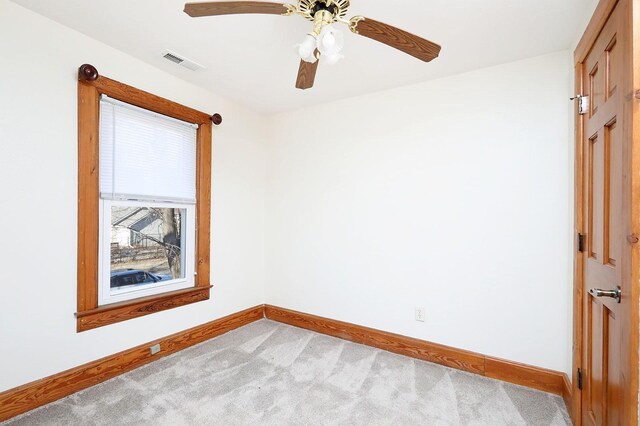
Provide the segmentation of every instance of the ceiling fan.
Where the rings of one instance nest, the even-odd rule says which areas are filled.
[[[313,22],[313,31],[307,35],[302,43],[297,47],[301,60],[295,88],[304,90],[313,87],[320,57],[329,64],[334,64],[342,58],[341,51],[344,45],[343,34],[332,25],[336,23],[346,24],[352,32],[388,45],[426,62],[430,61],[438,57],[442,46],[402,30],[375,20],[359,16],[345,20],[350,4],[350,0],[299,0],[297,5],[258,1],[217,1],[201,3],[187,3],[184,10],[190,17],[198,17],[237,14],[267,14],[289,16],[298,14]]]

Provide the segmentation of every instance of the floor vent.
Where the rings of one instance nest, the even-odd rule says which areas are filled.
[[[184,57],[166,49],[162,54],[164,58],[174,63],[193,71],[204,69],[204,66],[201,65]]]

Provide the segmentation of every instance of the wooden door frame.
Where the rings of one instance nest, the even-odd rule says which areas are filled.
[[[630,232],[630,273],[622,272],[630,282],[631,294],[626,296],[636,303],[631,302],[631,334],[630,349],[631,375],[629,379],[630,387],[627,397],[626,418],[631,420],[630,425],[636,425],[638,413],[638,377],[640,324],[639,323],[640,297],[640,256],[637,238],[640,234],[640,179],[638,175],[640,170],[640,92],[640,37],[640,31],[632,32],[629,46],[633,70],[627,69],[624,73],[623,89],[627,96],[635,97],[638,101],[633,103],[632,110],[624,113],[631,119],[626,127],[632,138],[624,138],[631,141],[629,166],[634,173],[629,173],[629,192],[623,195]],[[578,386],[577,371],[583,368],[583,306],[584,300],[583,283],[584,259],[578,248],[578,236],[585,233],[583,204],[584,192],[584,117],[578,114],[577,105],[575,111],[575,166],[574,225],[575,245],[574,250],[573,327],[573,359],[571,416],[575,426],[582,425],[582,396]],[[600,0],[598,5],[574,53],[575,77],[575,94],[585,94],[583,64],[597,38],[617,4],[628,2],[629,12],[627,16],[629,28],[640,28],[640,0]]]

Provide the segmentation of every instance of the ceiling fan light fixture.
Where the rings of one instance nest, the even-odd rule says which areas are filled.
[[[341,53],[336,53],[336,54],[325,56],[323,58],[323,63],[327,63],[329,65],[334,65],[344,58],[344,55],[340,54]]]
[[[338,30],[332,25],[327,25],[322,30],[318,38],[317,47],[322,55],[331,56],[339,54],[344,47],[344,37],[343,32]]]
[[[318,61],[318,56],[317,56],[314,54],[311,55],[307,57],[301,58],[304,62],[310,63],[312,64]]]
[[[325,36],[322,40],[322,44],[324,48],[329,49],[330,49],[334,48],[336,43],[336,39],[332,32],[327,32]]]
[[[307,34],[305,38],[302,43],[296,46],[298,54],[302,60],[308,62],[313,63],[317,60],[315,52],[317,45],[317,41],[315,35]]]
[[[247,0],[224,1],[215,0],[202,3],[186,3],[184,10],[191,17],[217,16],[235,14],[257,14],[291,16],[300,15],[313,23],[313,31],[305,38],[303,42],[295,47],[297,55],[301,58],[296,87],[303,90],[313,87],[320,58],[329,64],[335,64],[343,58],[344,37],[342,32],[336,30],[333,25],[337,23],[347,25],[352,33],[374,40],[401,51],[425,62],[430,62],[439,56],[441,49],[440,45],[385,23],[360,16],[355,16],[350,19],[346,19],[351,0],[296,0],[295,4],[283,4],[279,2],[264,0],[259,1]]]

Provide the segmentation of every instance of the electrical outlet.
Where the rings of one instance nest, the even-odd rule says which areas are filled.
[[[426,318],[426,314],[425,309],[424,307],[415,307],[415,320],[419,322],[425,322]]]
[[[160,344],[156,344],[156,345],[150,347],[150,351],[151,355],[154,355],[160,352],[161,349]]]

